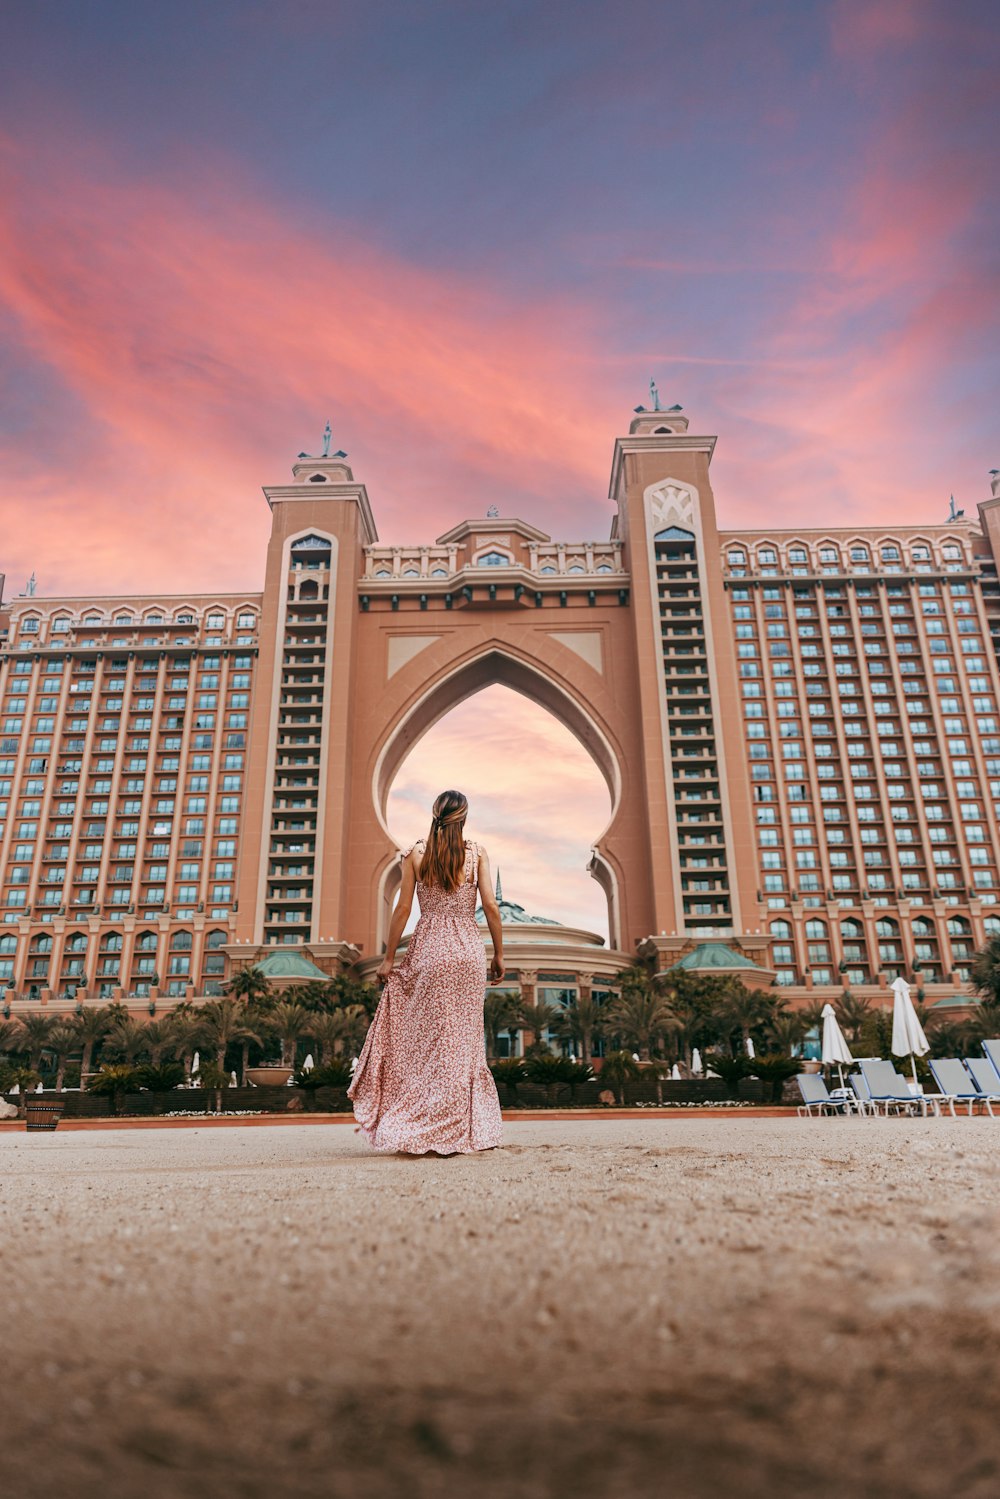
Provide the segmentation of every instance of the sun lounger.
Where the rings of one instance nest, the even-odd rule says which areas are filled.
[[[965,1103],[970,1117],[973,1111],[974,1104],[983,1101],[983,1095],[974,1077],[966,1068],[960,1059],[933,1059],[928,1063],[939,1091],[940,1101],[946,1104],[952,1116],[955,1117],[955,1103]]]
[[[995,1117],[993,1113],[993,1103],[1000,1103],[1000,1079],[992,1063],[986,1058],[970,1058],[966,1059],[965,1063],[970,1075],[980,1090],[980,1098],[990,1116]]]
[[[887,1114],[892,1110],[896,1112],[903,1110],[911,1114],[917,1112],[926,1117],[928,1101],[923,1094],[912,1092],[906,1081],[896,1070],[892,1063],[881,1059],[864,1059],[859,1062],[862,1076],[867,1087],[871,1102]]]
[[[986,1057],[996,1073],[998,1079],[1000,1079],[1000,1039],[986,1040],[981,1043]]]
[[[860,1074],[852,1074],[847,1078],[855,1096],[857,1110],[860,1115],[877,1114],[878,1110],[871,1097],[870,1092],[864,1079]]]
[[[831,1094],[824,1079],[817,1074],[799,1074],[796,1079],[803,1102],[797,1109],[798,1115],[811,1116],[815,1110],[817,1116],[827,1113],[845,1114],[852,1111],[854,1100],[845,1096],[842,1092]]]

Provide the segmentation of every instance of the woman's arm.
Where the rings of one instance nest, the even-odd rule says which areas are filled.
[[[377,979],[384,982],[393,971],[396,951],[411,911],[416,882],[415,850],[404,859],[399,897],[391,918],[387,944],[387,950],[382,962],[376,972]]]
[[[493,982],[497,982],[504,977],[505,967],[503,952],[503,934],[500,914],[493,889],[488,854],[481,848],[478,867],[478,883],[481,902],[493,945],[493,956],[490,966],[490,977]]]

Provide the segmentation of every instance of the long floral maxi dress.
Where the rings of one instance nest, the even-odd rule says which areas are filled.
[[[501,1143],[502,1123],[497,1089],[486,1062],[483,1013],[487,972],[483,937],[475,919],[479,849],[473,842],[467,848],[463,881],[454,892],[416,882],[420,914],[403,959],[386,983],[366,1037],[348,1093],[361,1131],[376,1150],[390,1152],[454,1154],[494,1148]]]

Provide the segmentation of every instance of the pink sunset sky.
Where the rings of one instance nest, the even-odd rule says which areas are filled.
[[[997,423],[998,274],[997,83],[1000,48],[995,7],[966,0],[835,0],[831,3],[510,3],[247,3],[77,6],[41,0],[9,21],[0,69],[0,568],[14,593],[34,570],[40,594],[259,587],[269,516],[259,486],[283,480],[297,451],[317,450],[326,417],[371,497],[382,541],[425,541],[493,504],[560,537],[607,536],[610,448],[655,375],[666,404],[682,401],[695,429],[721,435],[713,470],[721,524],[943,520],[951,493],[971,513],[1000,457]],[[473,801],[475,830],[502,865],[507,892],[530,909],[606,931],[603,899],[582,868],[609,809],[598,771],[557,722],[497,687],[457,709],[420,743],[395,783],[390,818],[402,843],[425,831],[427,802],[442,784],[460,784]]]

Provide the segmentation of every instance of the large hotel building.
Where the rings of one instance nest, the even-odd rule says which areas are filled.
[[[0,985],[7,1010],[133,997],[152,1005],[219,993],[236,966],[294,954],[291,972],[372,971],[383,947],[400,864],[384,818],[389,786],[412,743],[457,702],[493,681],[519,689],[556,714],[590,750],[611,791],[612,813],[589,864],[608,897],[610,943],[506,910],[520,926],[508,954],[526,991],[550,981],[604,988],[640,952],[662,969],[701,953],[803,1002],[850,988],[878,996],[897,975],[918,979],[930,1001],[967,996],[971,954],[1000,927],[1000,492],[940,524],[719,531],[709,473],[715,437],[692,434],[683,411],[639,411],[613,449],[608,540],[554,541],[527,521],[497,516],[462,520],[433,543],[379,546],[368,495],[342,455],[298,458],[289,484],[265,489],[273,523],[261,592],[45,598],[30,591],[0,603]]]

